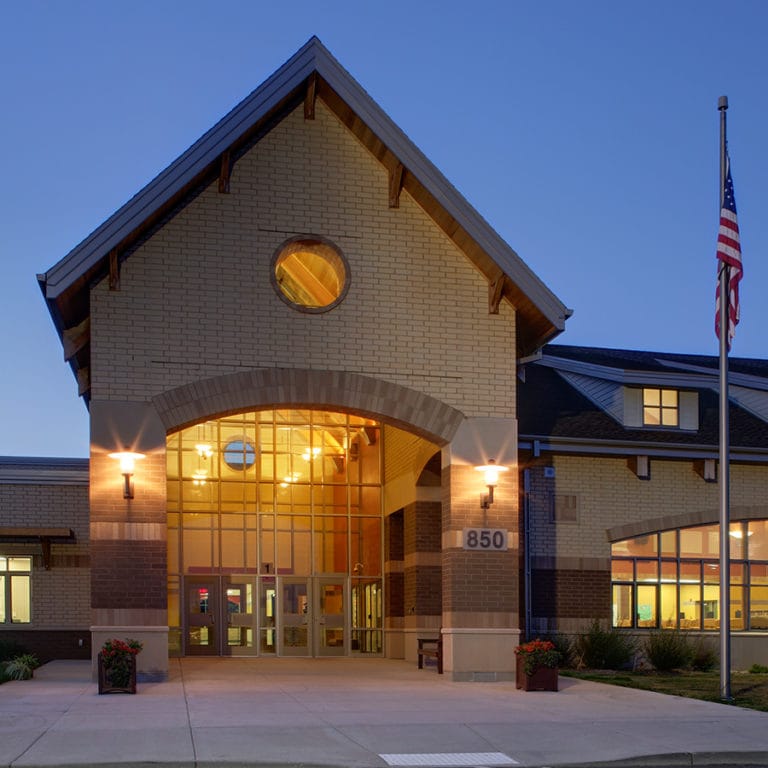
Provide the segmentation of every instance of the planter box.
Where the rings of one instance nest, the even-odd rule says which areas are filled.
[[[111,670],[105,663],[100,652],[97,657],[98,679],[98,694],[121,693],[136,694],[136,657],[132,656],[127,659],[128,669],[128,673],[127,680],[113,680],[113,676]]]
[[[539,667],[531,675],[525,674],[524,664],[523,660],[518,656],[516,667],[516,687],[525,691],[558,691],[558,668]]]

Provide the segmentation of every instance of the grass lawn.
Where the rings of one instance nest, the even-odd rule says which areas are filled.
[[[577,671],[573,670],[560,670],[561,675],[565,676],[668,694],[719,702],[720,677],[718,672],[677,672],[671,673],[594,670]],[[731,689],[734,705],[768,712],[768,674],[757,674],[742,672],[734,672],[731,676]]]

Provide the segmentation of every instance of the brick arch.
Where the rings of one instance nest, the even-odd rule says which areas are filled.
[[[181,386],[155,396],[153,403],[168,433],[209,418],[250,410],[289,407],[352,411],[411,431],[439,445],[450,442],[464,417],[460,411],[424,393],[393,383],[347,371],[323,371],[303,369],[269,368],[223,375]]]

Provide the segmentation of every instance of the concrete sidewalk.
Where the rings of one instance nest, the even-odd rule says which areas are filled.
[[[553,766],[596,763],[641,758],[635,765],[768,765],[768,714],[717,704],[562,678],[559,693],[521,693],[510,683],[458,683],[404,661],[343,659],[305,660],[257,659],[171,660],[171,680],[163,683],[140,683],[138,695],[98,695],[88,662],[58,661],[38,669],[32,681],[6,683],[0,687],[0,766],[90,766],[163,764],[169,766],[377,766]],[[652,764],[646,757],[663,755]]]

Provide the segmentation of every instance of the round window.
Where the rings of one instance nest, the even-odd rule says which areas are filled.
[[[272,281],[280,298],[293,307],[306,312],[324,312],[330,310],[343,300],[349,285],[349,272],[347,263],[341,251],[333,244],[322,238],[302,238],[291,238],[281,245],[276,252],[272,264]]]
[[[255,464],[256,454],[254,446],[250,443],[241,439],[236,439],[229,442],[224,448],[223,457],[226,464],[234,470],[239,471],[248,469]]]

